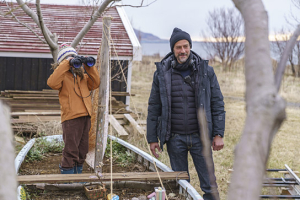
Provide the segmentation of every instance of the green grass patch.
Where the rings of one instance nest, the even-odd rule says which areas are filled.
[[[44,154],[51,152],[54,153],[61,153],[64,147],[64,143],[62,142],[56,141],[58,140],[49,141],[44,138],[38,138],[35,143],[34,145],[27,154],[25,162],[28,162],[39,161],[43,159]]]
[[[114,162],[116,162],[123,167],[127,166],[128,164],[133,162],[135,158],[130,152],[128,152],[127,148],[118,143],[118,142],[108,139],[107,142],[107,146],[105,152],[105,156],[107,157],[111,157],[111,147],[110,143],[112,142],[112,158]]]

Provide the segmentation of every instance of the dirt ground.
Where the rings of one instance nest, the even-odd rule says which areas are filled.
[[[59,167],[58,167],[61,160],[62,154],[48,154],[40,161],[28,162],[24,161],[21,166],[19,171],[19,175],[30,175],[53,174],[60,174]],[[26,191],[28,199],[41,200],[88,200],[88,199],[84,192],[84,189],[80,189],[68,191],[60,191],[39,189],[35,186],[25,186]],[[148,189],[126,188],[120,189],[113,189],[113,193],[118,195],[119,199],[130,200],[135,197],[141,200],[146,200],[148,195],[154,192],[154,187],[152,191]],[[124,167],[116,163],[113,163],[113,173],[122,172],[142,172],[147,171],[145,167],[137,163],[132,163]],[[102,169],[102,173],[110,173],[110,162],[108,158],[104,158],[104,165]],[[83,173],[93,173],[93,170],[85,163],[83,167]],[[173,193],[178,194],[178,190],[176,191],[170,191],[166,193]],[[110,194],[110,190],[108,189],[106,194]],[[180,199],[175,197],[173,199]]]

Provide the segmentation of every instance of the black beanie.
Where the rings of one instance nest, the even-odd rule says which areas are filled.
[[[187,32],[183,31],[180,29],[175,27],[173,30],[173,32],[170,38],[170,45],[172,53],[173,51],[173,50],[175,43],[181,40],[187,40],[189,42],[190,46],[191,49],[192,47],[192,42],[190,36]]]

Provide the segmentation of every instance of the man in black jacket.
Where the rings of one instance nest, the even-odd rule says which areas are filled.
[[[222,149],[224,145],[223,139],[225,127],[225,116],[223,96],[220,89],[216,76],[212,67],[208,65],[208,61],[202,59],[195,52],[191,51],[192,42],[189,34],[178,28],[174,28],[170,41],[171,52],[160,62],[156,63],[157,69],[154,74],[151,92],[148,105],[147,129],[147,139],[154,157],[160,156],[156,153],[156,149],[159,151],[163,150],[163,145],[166,143],[172,169],[175,171],[188,171],[188,151],[191,155],[200,181],[200,187],[204,193],[203,198],[206,200],[218,200],[219,197],[214,169],[210,169],[214,174],[209,174],[204,156],[202,154],[203,145],[200,139],[201,134],[198,116],[198,110],[202,108],[205,112],[209,135],[211,141],[212,149],[217,151]]]

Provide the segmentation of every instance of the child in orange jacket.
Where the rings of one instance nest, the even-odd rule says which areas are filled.
[[[59,100],[61,107],[61,118],[63,133],[63,138],[65,145],[63,151],[63,157],[60,166],[59,165],[62,174],[74,174],[82,172],[82,167],[88,152],[88,142],[89,140],[88,135],[91,125],[92,104],[91,101],[91,91],[99,87],[100,83],[100,79],[96,67],[89,67],[84,64],[78,68],[74,68],[70,63],[74,56],[78,56],[76,50],[69,45],[63,43],[59,48],[57,59],[57,62],[52,65],[54,71],[48,79],[47,83],[52,89],[59,90]],[[87,74],[83,73],[85,68]]]

